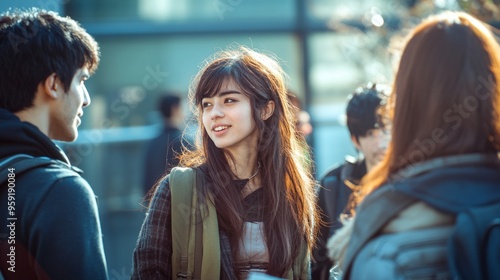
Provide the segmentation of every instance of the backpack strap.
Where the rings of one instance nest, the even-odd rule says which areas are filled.
[[[361,203],[357,212],[353,231],[345,257],[343,264],[343,279],[349,279],[350,270],[355,257],[366,244],[373,237],[394,217],[407,207],[417,201],[417,199],[409,196],[404,195],[392,189],[391,185],[386,185],[377,189]]]
[[[306,242],[304,241],[301,246],[299,253],[294,262],[292,267],[289,271],[287,275],[287,279],[309,279],[311,275],[310,258],[310,256],[308,248]]]
[[[176,167],[171,170],[169,177],[169,183],[171,191],[172,251],[172,279],[220,279],[220,245],[217,216],[215,208],[211,200],[206,197],[206,207],[200,207],[196,185],[204,182],[203,175],[198,169]],[[210,242],[203,242],[205,240]]]
[[[455,230],[451,236],[448,245],[448,264],[453,275],[458,279],[500,279],[500,268],[498,268],[500,257],[500,203],[498,203],[467,209],[457,215]]]
[[[15,176],[18,176],[25,172],[35,168],[50,165],[55,163],[59,163],[58,161],[51,159],[47,157],[34,157],[30,155],[24,154],[18,154],[5,159],[0,162],[0,186],[6,182],[8,178],[9,169],[14,169]]]
[[[377,234],[387,223],[404,209],[419,200],[418,198],[404,194],[393,187],[392,183],[422,174],[429,171],[444,167],[484,164],[499,164],[498,155],[472,154],[458,155],[437,158],[413,165],[401,170],[389,178],[390,183],[382,186],[366,197],[357,210],[356,218],[353,231],[343,264],[344,279],[349,279],[350,269],[355,257],[367,242]]]

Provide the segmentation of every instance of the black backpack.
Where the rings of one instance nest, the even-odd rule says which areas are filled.
[[[500,200],[489,204],[460,210],[456,214],[456,223],[451,229],[451,233],[443,238],[443,230],[435,229],[423,230],[415,235],[412,231],[377,236],[378,232],[393,218],[405,208],[420,200],[396,190],[389,184],[378,189],[360,205],[352,238],[344,260],[344,279],[349,279],[353,267],[364,269],[370,268],[392,270],[385,275],[385,279],[421,279],[409,275],[417,275],[416,270],[424,271],[430,279],[500,279]],[[437,168],[464,165],[471,165],[484,164],[496,165],[500,171],[500,160],[495,156],[473,154],[446,157],[432,160],[399,173],[400,178],[409,178]],[[418,267],[418,263],[423,263],[429,259],[429,254],[435,258],[434,262]],[[370,211],[360,211],[367,207]],[[500,181],[498,191],[500,193]],[[366,247],[370,252],[366,252]]]

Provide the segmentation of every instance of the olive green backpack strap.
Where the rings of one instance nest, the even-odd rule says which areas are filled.
[[[310,256],[307,246],[305,242],[303,242],[300,250],[298,255],[293,263],[292,268],[287,272],[286,279],[290,280],[294,280],[311,279]]]
[[[176,167],[171,170],[169,177],[169,182],[171,193],[171,200],[172,248],[172,279],[219,279],[220,271],[220,245],[216,210],[211,201],[207,198],[207,207],[198,207],[198,201],[196,187],[197,182],[203,183],[203,174],[196,169]],[[202,242],[206,240],[210,242]]]

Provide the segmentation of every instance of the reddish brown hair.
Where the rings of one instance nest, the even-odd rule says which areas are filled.
[[[470,153],[497,153],[500,145],[500,127],[498,115],[500,111],[498,82],[500,78],[500,48],[492,32],[484,23],[463,12],[446,12],[429,18],[415,28],[406,39],[393,87],[393,91],[385,111],[392,122],[392,139],[384,160],[365,176],[355,200],[358,204],[369,193],[384,183],[390,175],[421,161],[443,156]]]

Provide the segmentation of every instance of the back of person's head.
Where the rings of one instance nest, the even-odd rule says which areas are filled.
[[[62,17],[51,11],[32,9],[32,10],[7,12],[0,16],[0,107],[13,112],[17,112],[32,106],[38,85],[54,72],[64,85],[64,91],[68,91],[73,77],[77,70],[83,67],[87,67],[90,73],[94,72],[99,62],[99,50],[96,42],[78,23],[68,17]]]
[[[500,48],[493,34],[484,23],[463,12],[447,12],[431,17],[415,28],[406,40],[394,84],[394,95],[391,102],[393,125],[391,172],[420,161],[441,156],[469,153],[489,153],[497,151],[500,143],[498,127],[499,104]]]
[[[425,160],[443,156],[470,153],[495,153],[499,150],[500,138],[499,112],[500,48],[488,26],[482,22],[463,12],[446,12],[429,18],[412,30],[404,44],[391,96],[387,108],[388,116],[392,121],[392,140],[389,145],[387,154],[382,163],[363,179],[363,188],[359,199],[379,186],[392,174],[403,168]]]
[[[351,135],[358,139],[366,134],[369,130],[381,127],[383,124],[377,111],[380,105],[384,103],[387,97],[387,86],[379,85],[370,83],[366,86],[358,88],[348,97],[348,103],[346,109],[346,120],[347,126]]]
[[[162,95],[159,100],[158,104],[158,108],[162,115],[165,119],[170,119],[175,109],[179,107],[181,102],[181,97],[177,94],[169,92],[164,92],[166,93],[162,93]]]

